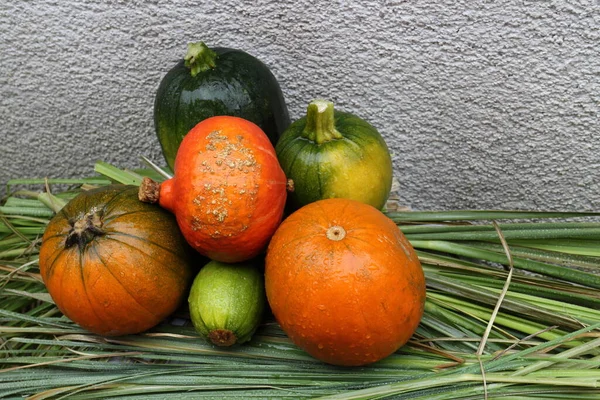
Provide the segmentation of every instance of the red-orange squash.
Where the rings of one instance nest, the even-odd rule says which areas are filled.
[[[137,195],[138,188],[133,186],[113,185],[83,192],[72,200],[51,220],[44,233],[39,258],[40,273],[49,293],[62,313],[85,329],[101,335],[114,336],[139,333],[156,325],[176,310],[185,298],[193,277],[190,259],[191,250],[178,230],[174,216],[157,206],[139,202]]]
[[[273,146],[264,132],[255,124],[242,118],[230,116],[216,116],[201,121],[184,138],[175,157],[174,177],[159,184],[145,178],[140,188],[140,200],[158,203],[175,214],[180,229],[189,244],[200,253],[216,261],[231,263],[244,261],[253,258],[262,252],[281,221],[286,199],[286,178],[280,166]]]
[[[416,330],[423,314],[425,298],[425,278],[418,258],[412,246],[394,223],[374,207],[350,199],[328,199],[315,202],[301,208],[282,222],[268,246],[265,269],[265,282],[268,301],[275,318],[294,343],[317,359],[332,364],[346,366],[364,365],[383,359],[404,345]]]

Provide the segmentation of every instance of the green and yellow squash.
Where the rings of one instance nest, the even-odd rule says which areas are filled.
[[[278,141],[276,148],[278,158],[287,178],[294,181],[294,191],[288,195],[290,206],[292,210],[318,200],[330,198],[344,198],[356,200],[373,206],[380,209],[385,205],[391,189],[393,170],[391,157],[387,146],[383,138],[375,128],[366,121],[350,113],[335,110],[332,102],[321,100],[314,100],[308,106],[306,115],[291,124]]]

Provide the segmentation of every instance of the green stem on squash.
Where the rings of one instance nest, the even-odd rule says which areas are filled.
[[[199,73],[216,67],[217,53],[212,50],[202,42],[197,42],[195,43],[189,43],[188,46],[187,52],[184,58],[184,63],[186,67],[190,69],[190,72],[193,78]]]
[[[335,128],[334,111],[334,106],[332,102],[325,100],[318,99],[312,101],[307,107],[306,124],[301,136],[307,139],[320,144],[336,139],[340,139],[344,136]]]

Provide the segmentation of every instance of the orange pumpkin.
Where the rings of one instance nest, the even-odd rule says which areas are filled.
[[[85,329],[101,335],[110,336],[139,333],[153,327],[174,311],[185,298],[193,276],[189,258],[191,250],[179,232],[176,222],[171,214],[157,206],[139,202],[137,195],[138,188],[133,186],[115,185],[83,192],[73,199],[51,220],[44,233],[39,258],[40,273],[49,293],[62,313]]]
[[[268,247],[265,268],[265,282],[268,301],[275,318],[294,343],[316,358],[331,364],[347,366],[365,365],[379,360],[394,352],[407,342],[417,328],[423,314],[425,298],[425,279],[418,257],[409,242],[394,223],[374,207],[349,199],[326,199],[309,204],[290,215],[279,227]]]
[[[140,189],[140,201],[157,202],[175,214],[181,231],[189,244],[200,253],[216,261],[231,263],[244,261],[254,257],[264,250],[270,238],[281,221],[286,199],[286,179],[277,159],[274,149],[267,136],[256,124],[241,118],[229,116],[219,116],[206,119],[195,126],[184,138],[179,148],[175,161],[175,176],[160,184],[145,178]]]

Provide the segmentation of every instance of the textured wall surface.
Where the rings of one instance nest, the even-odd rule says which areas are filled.
[[[265,62],[280,81],[293,120],[302,115],[309,100],[320,96],[332,100],[338,108],[359,115],[377,127],[391,147],[402,203],[415,209],[502,208],[600,210],[600,3],[596,1],[365,1],[284,1],[262,0],[251,2],[142,1],[4,0],[0,4],[0,185],[11,178],[40,177],[77,177],[93,175],[93,163],[99,159],[124,167],[140,167],[141,154],[163,164],[153,125],[152,105],[160,79],[185,52],[188,42],[203,40],[209,45],[243,49]]]

